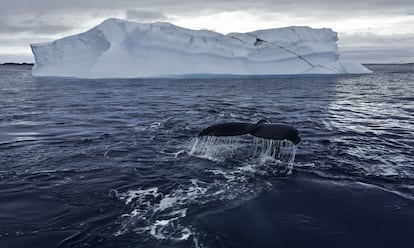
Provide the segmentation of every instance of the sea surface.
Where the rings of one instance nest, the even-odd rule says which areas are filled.
[[[374,73],[367,75],[325,76],[203,77],[165,79],[112,79],[90,80],[46,78],[32,78],[29,66],[0,66],[0,247],[285,247],[414,247],[414,64],[401,65],[367,65]],[[263,158],[263,153],[249,152],[257,148],[257,143],[237,137],[206,143],[201,150],[194,152],[197,133],[211,124],[233,121],[255,123],[262,119],[295,126],[299,131],[303,141],[297,146],[293,164]],[[232,148],[231,152],[220,152]]]

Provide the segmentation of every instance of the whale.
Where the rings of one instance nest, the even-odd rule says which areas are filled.
[[[295,128],[291,126],[285,124],[279,123],[271,123],[266,120],[261,120],[255,124],[240,122],[231,122],[215,124],[208,127],[199,132],[197,136],[199,137],[204,136],[235,136],[244,135],[248,134],[253,136],[266,139],[279,140],[287,140],[291,142],[296,145],[300,143],[301,139],[299,135],[299,131]]]

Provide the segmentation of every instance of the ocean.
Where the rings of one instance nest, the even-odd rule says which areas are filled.
[[[311,76],[209,77],[142,79],[107,79],[91,80],[47,78],[32,78],[29,66],[6,65],[0,68],[0,247],[269,247],[413,247],[414,213],[414,64],[400,65],[367,65],[374,73],[366,75]],[[256,152],[258,142],[240,136],[207,143],[195,153],[198,132],[210,125],[225,122],[242,122],[255,123],[262,119],[293,126],[300,131],[301,141],[290,156],[295,162],[271,161]]]

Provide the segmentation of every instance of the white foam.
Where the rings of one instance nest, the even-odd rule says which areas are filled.
[[[116,193],[115,195],[131,207],[131,212],[122,215],[121,227],[114,235],[120,235],[132,231],[141,234],[147,234],[156,239],[163,240],[171,240],[180,241],[187,240],[192,236],[194,242],[198,242],[197,233],[192,226],[183,223],[183,219],[187,218],[189,208],[197,206],[201,206],[209,202],[216,201],[224,201],[228,202],[233,200],[242,201],[254,197],[263,190],[263,186],[245,183],[249,175],[243,175],[238,168],[226,170],[206,170],[207,173],[211,172],[214,175],[218,175],[213,182],[203,182],[197,179],[192,179],[186,184],[182,184],[171,190],[167,193],[161,193],[158,188],[154,188],[131,190],[124,193]]]
[[[192,237],[194,244],[198,245],[198,232],[190,225],[185,223],[191,208],[218,201],[225,203],[234,202],[243,202],[254,197],[260,192],[269,188],[269,183],[258,180],[250,180],[255,176],[267,174],[270,168],[281,166],[286,174],[286,168],[291,168],[280,162],[276,162],[275,157],[280,159],[279,152],[285,152],[283,145],[287,142],[282,142],[255,140],[244,137],[219,139],[215,137],[203,137],[195,140],[189,153],[212,158],[219,166],[206,169],[201,172],[212,181],[206,182],[194,178],[172,188],[160,189],[159,187],[141,188],[121,193],[116,192],[116,196],[132,209],[129,213],[122,215],[121,226],[116,235],[120,235],[131,231],[141,234],[146,234],[156,239],[162,240],[185,241]],[[258,159],[237,160],[236,166],[226,167],[213,158],[219,155],[225,162],[227,156],[237,155],[237,149],[243,149],[244,154],[255,154],[259,156],[268,156],[266,163],[260,164]],[[287,150],[291,152],[296,150]]]
[[[131,229],[139,233],[148,233],[156,239],[187,240],[192,234],[191,227],[182,225],[179,220],[187,216],[187,212],[189,205],[194,203],[207,192],[207,188],[200,186],[205,183],[193,178],[188,185],[182,185],[166,194],[161,193],[157,187],[145,189],[130,190],[125,193],[117,194],[118,198],[124,201],[126,205],[131,205],[134,209],[129,213],[122,216],[124,219],[122,228],[115,235],[121,235]]]
[[[149,195],[155,198],[156,197],[160,195],[160,193],[158,193],[158,188],[156,187],[152,187],[154,188],[151,188],[143,190],[135,190],[129,191],[125,194],[120,195],[120,199],[121,199],[125,200],[126,204],[130,204],[133,199],[145,197],[145,196]]]

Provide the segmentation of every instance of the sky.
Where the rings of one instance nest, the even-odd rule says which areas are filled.
[[[315,28],[331,28],[338,33],[339,39],[338,43],[342,59],[354,60],[364,63],[403,63],[414,62],[414,0],[274,0],[173,0],[169,1],[153,0],[0,0],[0,63],[7,62],[34,62],[29,43],[46,42],[85,31],[97,25],[104,20],[111,17],[141,22],[152,22],[161,21],[170,22],[176,25],[193,29],[207,29],[226,34],[230,32],[245,32],[261,29],[274,28],[290,26],[309,26]]]

